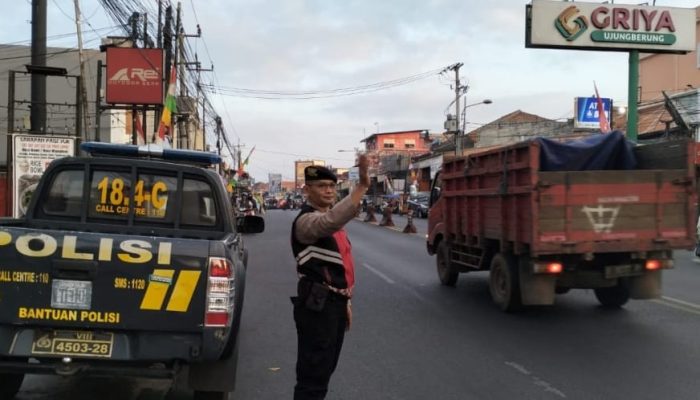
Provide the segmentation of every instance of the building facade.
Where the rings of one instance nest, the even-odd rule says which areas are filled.
[[[432,139],[426,129],[416,130],[376,133],[362,140],[365,145],[364,151],[369,160],[369,173],[371,181],[370,195],[382,195],[405,191],[406,183],[409,178],[409,167],[412,157],[429,153]]]
[[[639,73],[639,94],[638,101],[643,103],[663,99],[662,90],[670,94],[695,88],[700,88],[700,53],[698,49],[700,41],[700,32],[697,27],[700,22],[700,7],[696,7],[696,50],[683,55],[659,53],[655,54],[640,54]]]

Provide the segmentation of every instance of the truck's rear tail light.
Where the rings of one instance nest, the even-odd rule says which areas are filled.
[[[560,274],[563,270],[563,265],[558,262],[542,262],[533,264],[533,273]]]
[[[235,276],[233,273],[233,268],[230,261],[224,258],[213,257],[209,259],[209,268],[207,292],[205,320],[205,326],[210,327],[220,327],[227,326],[233,313],[235,289]]]
[[[673,260],[669,259],[648,259],[645,263],[645,269],[649,271],[657,270],[662,269],[670,269],[674,267]]]
[[[657,270],[661,268],[661,263],[658,261],[660,260],[647,260],[645,266],[646,269],[649,270]]]
[[[214,277],[231,277],[231,264],[227,259],[223,258],[217,258],[211,257],[209,264],[209,276]]]

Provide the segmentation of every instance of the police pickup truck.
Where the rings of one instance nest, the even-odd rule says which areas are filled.
[[[221,177],[207,166],[220,162],[220,157],[212,153],[92,142],[80,146],[93,157],[69,157],[53,161],[43,175],[24,218],[0,220],[0,398],[12,399],[19,390],[25,374],[60,374],[126,375],[175,379],[176,385],[193,389],[195,399],[226,399],[234,389],[237,358],[237,341],[244,291],[246,254],[240,233],[262,233],[265,221],[256,216],[236,217]]]

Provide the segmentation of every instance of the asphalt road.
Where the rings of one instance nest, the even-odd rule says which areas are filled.
[[[356,220],[347,226],[355,258],[357,284],[353,301],[354,325],[347,337],[338,369],[332,379],[328,399],[442,399],[697,399],[700,386],[696,373],[700,350],[697,337],[700,329],[700,267],[686,251],[676,253],[676,269],[665,272],[664,298],[651,301],[631,301],[624,309],[611,311],[599,307],[592,291],[577,290],[558,297],[555,306],[530,308],[518,314],[503,314],[490,301],[487,273],[461,274],[456,289],[439,286],[435,270],[435,260],[425,252],[423,220],[417,220],[418,234],[406,234]],[[266,232],[244,238],[250,252],[242,330],[236,400],[290,399],[295,377],[296,336],[289,297],[295,289],[296,275],[289,242],[289,230],[296,211],[271,210],[266,216]],[[19,399],[142,399],[162,397],[167,389],[162,382],[111,379],[96,380],[31,377],[26,381]]]

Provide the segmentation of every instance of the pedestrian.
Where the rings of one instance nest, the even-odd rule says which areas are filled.
[[[292,226],[291,238],[293,253],[296,259],[298,277],[297,296],[292,297],[298,340],[298,351],[296,369],[297,381],[294,391],[294,400],[324,399],[328,390],[329,380],[337,365],[345,334],[350,329],[352,321],[351,300],[354,284],[354,267],[350,244],[343,226],[354,218],[363,196],[369,187],[368,159],[364,155],[359,158],[359,181],[351,194],[335,204],[337,178],[329,169],[319,166],[310,166],[305,169],[305,183],[304,190],[307,198]]]

